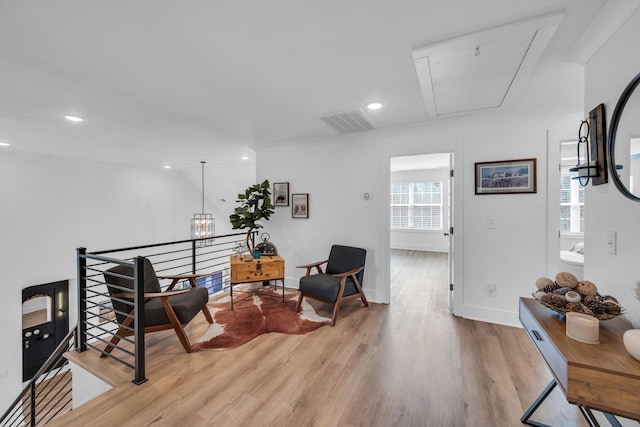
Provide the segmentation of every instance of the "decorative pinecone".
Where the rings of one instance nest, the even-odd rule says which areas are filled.
[[[614,297],[610,295],[603,295],[605,296],[601,296],[602,302],[607,301],[609,300],[614,302],[619,305],[619,301]]]
[[[552,293],[547,293],[546,295],[542,296],[541,301],[550,305],[560,308],[564,308],[566,304],[566,301],[564,297],[559,295],[556,295]]]
[[[600,302],[599,296],[597,295],[586,295],[588,296],[584,296],[582,301],[587,305],[588,305],[595,302],[595,303]]]
[[[592,310],[588,307],[583,304],[581,304],[582,313],[589,315],[593,315],[594,314]]]
[[[621,309],[619,305],[613,302],[606,301],[606,302],[601,303],[604,308],[605,313],[606,313],[610,315],[616,315],[616,316],[621,314]]]
[[[600,302],[595,300],[588,303],[587,306],[592,312],[593,314],[598,315],[604,314],[606,310],[605,311],[605,306]]]
[[[556,290],[560,288],[556,283],[553,283],[543,288],[542,291],[548,293],[552,293]]]
[[[566,304],[566,308],[568,311],[575,312],[582,312],[582,304],[578,302],[574,303],[568,303]]]

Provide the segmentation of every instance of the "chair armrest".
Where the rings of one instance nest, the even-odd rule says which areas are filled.
[[[321,261],[320,261],[309,264],[298,266],[295,267],[298,268],[306,268],[306,271],[305,276],[306,276],[310,275],[311,269],[315,267],[318,272],[318,273],[322,273],[321,265],[327,263],[329,259]]]
[[[186,293],[190,291],[190,289],[181,289],[179,290],[162,292],[160,293],[144,293],[142,298],[147,299],[164,297],[168,297],[172,296]],[[111,296],[121,298],[134,298],[135,294],[132,292],[124,292],[122,293],[115,293]]]
[[[343,273],[334,274],[331,276],[336,277],[346,277],[357,274],[359,272],[363,269],[364,269],[364,266],[362,266]]]
[[[322,265],[323,264],[328,262],[328,260],[324,260],[324,261],[315,262],[313,263],[304,265],[296,266],[296,268],[311,268]]]
[[[157,275],[156,277],[160,279],[172,279],[183,280],[192,278],[196,278],[208,276],[214,273],[198,273],[197,274],[193,274],[171,275]]]
[[[210,276],[213,273],[197,273],[195,274],[169,275],[161,275],[156,277],[160,279],[170,279],[172,280],[166,291],[172,291],[174,286],[181,280],[187,280],[192,288],[198,287],[197,286],[194,280],[200,277]]]

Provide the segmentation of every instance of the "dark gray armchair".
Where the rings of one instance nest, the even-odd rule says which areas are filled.
[[[329,258],[330,259],[297,267],[306,269],[306,275],[300,279],[300,293],[297,305],[297,311],[299,311],[304,297],[315,299],[333,305],[333,313],[330,326],[334,326],[340,309],[341,301],[357,298],[361,299],[365,307],[369,307],[362,288],[362,282],[366,257],[366,249],[337,245],[333,245],[330,252]],[[326,263],[325,273],[320,266]],[[316,274],[310,274],[314,268],[318,270]]]
[[[192,274],[172,276],[157,276],[151,262],[145,258],[144,263],[144,291],[145,333],[169,329],[174,329],[182,345],[188,354],[192,351],[190,342],[183,328],[187,324],[193,319],[198,312],[202,311],[208,322],[212,324],[213,320],[207,306],[208,300],[208,289],[196,286],[195,278],[207,274]],[[116,266],[105,271],[104,275],[112,302],[119,328],[105,349],[104,353],[110,353],[122,337],[132,335],[133,311],[132,306],[125,301],[133,302],[133,268],[128,266]],[[173,290],[174,285],[182,280],[188,280],[192,288]],[[166,291],[162,291],[159,282],[158,277],[173,280]]]

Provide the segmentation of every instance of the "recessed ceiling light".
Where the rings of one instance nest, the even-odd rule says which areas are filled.
[[[370,110],[377,110],[383,107],[383,103],[378,101],[373,101],[375,102],[370,102],[366,104],[366,107]]]
[[[247,156],[242,156],[241,159],[243,160],[247,160],[250,158]]]
[[[167,169],[171,169],[171,165],[164,165],[164,168]]]
[[[64,115],[63,117],[68,120],[74,122],[81,122],[85,120],[81,117],[73,115]]]
[[[7,147],[11,145],[9,142],[1,141],[0,142],[0,146],[5,147]]]

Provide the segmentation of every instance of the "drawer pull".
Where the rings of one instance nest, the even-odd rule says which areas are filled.
[[[533,330],[531,331],[537,341],[543,341],[543,339],[541,335],[535,330]]]

